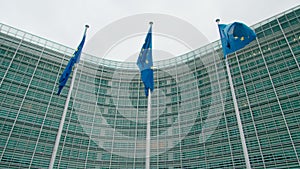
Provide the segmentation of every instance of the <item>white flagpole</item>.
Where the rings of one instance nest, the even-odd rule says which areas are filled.
[[[149,88],[148,91],[148,97],[147,114],[147,125],[146,142],[146,164],[145,168],[148,169],[150,169],[150,143],[151,139],[150,137],[151,117],[151,92]]]
[[[242,142],[242,147],[246,164],[247,169],[251,169],[251,167],[248,152],[247,148],[244,134],[241,120],[239,110],[235,93],[233,84],[231,75],[228,61],[227,57],[227,55],[225,59],[227,71],[230,87],[233,101],[234,105],[235,111],[236,116],[239,130],[241,142]]]
[[[60,140],[63,128],[66,116],[66,115],[68,108],[70,99],[74,84],[78,67],[78,63],[75,63],[74,67],[73,74],[71,81],[70,87],[68,93],[64,108],[60,123],[58,131],[56,138],[55,144],[53,148],[52,154],[49,166],[49,169],[53,169],[54,164],[56,157],[57,152]],[[84,35],[86,34],[87,29],[90,26],[86,25]]]
[[[68,108],[69,103],[71,95],[75,80],[76,75],[77,71],[78,65],[77,63],[73,66],[75,66],[73,76],[71,80],[70,88],[69,89],[68,94],[65,105],[63,113],[61,119],[58,132],[56,137],[55,146],[54,144],[52,155],[49,166],[49,169],[52,169],[54,164],[57,152],[57,151],[59,144],[62,132],[65,119]]]
[[[150,132],[151,128],[151,92],[149,87],[148,92],[148,97],[147,114],[147,123],[146,140],[146,158],[145,169],[150,169],[150,147],[151,139],[150,135],[151,136]],[[153,23],[152,21],[148,23],[151,25],[151,27]]]
[[[236,97],[232,80],[230,69],[227,57],[227,54],[225,57],[226,66],[228,77],[229,82],[232,96],[233,101],[234,105],[235,111],[236,116],[239,130],[241,142],[242,142],[242,147],[244,155],[246,166],[247,169],[251,169],[251,167],[248,152],[247,148],[244,134],[241,120],[238,106]],[[219,24],[220,20],[221,19],[216,19],[217,24]]]

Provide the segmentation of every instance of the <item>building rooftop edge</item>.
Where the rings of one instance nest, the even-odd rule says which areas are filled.
[[[41,46],[46,46],[50,49],[60,53],[66,53],[72,55],[75,49],[67,46],[47,39],[42,37],[40,37],[31,33],[23,31],[17,28],[1,23],[0,24],[0,31],[1,33],[5,33],[14,37],[19,38],[26,40],[31,43]],[[191,51],[180,55],[173,58],[171,58],[164,60],[160,60],[156,62],[154,60],[154,63],[163,62],[171,62],[175,60],[180,63],[187,61],[185,57],[191,53],[204,53],[204,54],[212,52],[214,50],[220,49],[221,47],[220,39],[217,40],[212,42],[211,42]],[[107,59],[106,58],[102,58],[83,52],[82,53],[82,57],[81,57],[83,61],[90,61],[98,63],[104,63],[104,65],[106,65],[105,63],[110,63],[110,64],[106,66],[112,65],[116,65],[125,64],[130,65],[134,64],[135,66],[135,62],[125,62]],[[279,17],[296,10],[300,8],[300,4],[296,6],[271,17],[263,20],[251,26],[254,29],[258,28],[267,23]]]

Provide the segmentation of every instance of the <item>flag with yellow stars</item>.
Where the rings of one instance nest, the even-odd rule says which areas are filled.
[[[154,85],[153,70],[152,51],[152,25],[151,25],[148,32],[146,37],[145,42],[143,45],[137,60],[137,64],[141,72],[141,78],[144,84],[145,88],[145,95],[148,96],[148,90],[150,89],[151,93],[154,89]]]
[[[60,95],[61,92],[64,86],[65,86],[72,71],[73,66],[77,63],[79,63],[82,50],[85,42],[86,36],[86,31],[85,31],[82,39],[79,45],[74,53],[72,58],[69,61],[61,76],[59,80],[59,88],[57,94],[58,95]]]
[[[255,31],[251,29],[251,28],[244,24],[239,22],[235,22],[227,25],[225,24],[218,24],[221,40],[224,56],[226,59],[226,55],[227,55],[236,51],[243,48],[244,47],[254,40],[256,37]]]

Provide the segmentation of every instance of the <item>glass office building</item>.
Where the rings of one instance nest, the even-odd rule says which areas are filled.
[[[155,62],[155,89],[152,96],[151,129],[151,154],[150,167],[155,169],[192,168],[245,168],[246,164],[236,118],[220,41],[216,41],[186,54],[170,59]],[[251,168],[300,168],[300,162],[300,32],[300,5],[292,9],[261,22],[253,26],[258,38],[242,50],[228,56],[229,63],[247,147]],[[145,147],[147,100],[136,64],[131,62],[121,62],[104,59],[86,54],[82,54],[55,162],[54,168],[97,168],[102,169],[145,168]],[[70,80],[60,96],[56,95],[59,77],[75,50],[0,23],[0,168],[48,168],[58,128],[64,107]]]

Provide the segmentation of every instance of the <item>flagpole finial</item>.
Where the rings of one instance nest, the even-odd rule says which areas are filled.
[[[89,28],[89,25],[85,25],[85,28]]]
[[[151,25],[154,23],[151,21],[148,23]]]
[[[216,21],[219,25],[220,20],[221,19],[216,19]]]

